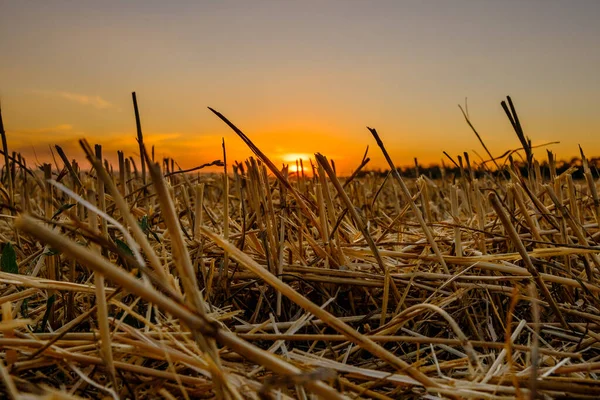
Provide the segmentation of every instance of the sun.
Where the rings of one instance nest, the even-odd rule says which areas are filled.
[[[289,164],[289,171],[293,173],[297,173],[302,171],[305,173],[309,172],[311,155],[306,153],[286,153],[281,158],[284,162]]]
[[[283,161],[290,163],[294,163],[297,161],[302,160],[304,164],[305,163],[308,163],[311,157],[311,155],[306,153],[289,153],[285,154],[281,157]]]
[[[294,164],[290,164],[289,167],[289,172],[295,173],[301,171],[307,172],[307,170],[306,166],[303,165],[302,167],[298,164],[299,165]]]

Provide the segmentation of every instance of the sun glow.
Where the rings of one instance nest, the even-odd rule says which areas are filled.
[[[302,160],[303,163],[308,163],[311,157],[311,155],[306,153],[288,153],[284,155],[283,154],[282,159],[283,161],[289,163],[294,163],[297,161]]]
[[[293,173],[297,173],[298,172],[303,171],[306,173],[308,170],[306,166],[304,165],[300,166],[299,162],[298,164],[290,164],[289,167],[289,172]]]
[[[297,173],[303,171],[304,173],[308,173],[310,169],[310,161],[311,155],[306,153],[287,153],[289,154],[284,154],[281,158],[285,163],[289,164],[289,171],[292,173]]]

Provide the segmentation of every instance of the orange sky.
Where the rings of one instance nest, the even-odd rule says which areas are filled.
[[[551,147],[561,159],[575,156],[580,143],[588,155],[600,155],[600,78],[599,23],[600,1],[478,1],[472,0],[324,1],[284,2],[270,1],[171,2],[137,1],[121,2],[4,2],[0,7],[0,97],[10,148],[25,154],[30,163],[49,161],[49,144],[61,144],[69,157],[79,157],[77,138],[86,137],[90,142],[103,144],[107,156],[119,149],[136,155],[135,126],[130,91],[137,91],[146,143],[156,145],[157,156],[174,156],[183,169],[221,158],[221,137],[225,137],[229,160],[242,160],[250,154],[243,144],[206,106],[212,106],[230,119],[278,164],[288,161],[291,154],[322,153],[335,160],[341,173],[349,173],[359,164],[367,144],[370,148],[371,168],[386,168],[366,125],[377,128],[397,165],[411,165],[415,156],[424,164],[440,162],[444,150],[454,156],[464,151],[484,153],[456,106],[468,98],[471,117],[494,155],[519,146],[499,103],[509,93],[517,106],[526,133],[537,144],[554,140],[562,143]]]

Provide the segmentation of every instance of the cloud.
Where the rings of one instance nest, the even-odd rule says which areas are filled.
[[[44,146],[51,144],[67,141],[82,134],[82,132],[75,130],[73,126],[65,123],[56,126],[33,129],[15,129],[7,130],[9,145],[14,149],[21,151],[32,146]]]
[[[22,129],[10,130],[8,131],[9,135],[19,135],[14,138],[15,140],[22,139],[32,139],[36,140],[43,139],[41,140],[47,139],[50,137],[62,136],[66,135],[71,137],[74,133],[74,129],[73,125],[64,123],[66,124],[60,124],[56,126],[50,127],[46,127],[35,129]]]
[[[73,125],[69,124],[61,124],[56,126],[47,128],[34,129],[28,130],[24,130],[18,131],[18,133],[29,134],[44,134],[60,132],[69,132],[73,130]]]
[[[84,105],[89,105],[95,108],[100,109],[104,109],[111,108],[114,106],[110,103],[99,96],[90,96],[79,94],[72,93],[68,92],[58,92],[57,94],[61,97],[74,102]]]
[[[63,91],[43,91],[37,90],[34,92],[41,94],[58,97],[83,105],[90,106],[100,110],[114,108],[113,104],[99,96],[93,96],[69,92]]]

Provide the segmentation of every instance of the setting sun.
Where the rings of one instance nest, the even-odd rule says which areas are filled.
[[[287,154],[286,154],[281,157],[284,162],[290,163],[294,163],[297,161],[302,160],[303,163],[307,163],[312,157],[312,155],[304,153],[289,153]]]
[[[311,155],[306,153],[289,153],[282,156],[281,158],[284,163],[289,165],[289,172],[294,173],[302,171],[306,174],[310,172],[310,163]]]
[[[305,165],[300,166],[300,163],[296,164],[295,163],[289,165],[289,171],[293,173],[300,172],[298,171],[303,171],[306,173],[309,171]]]

